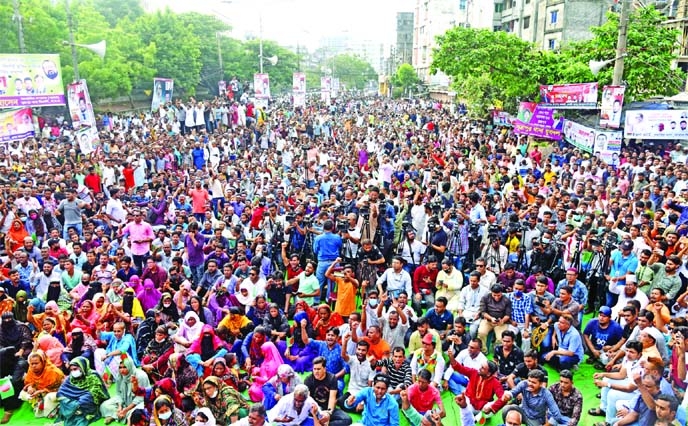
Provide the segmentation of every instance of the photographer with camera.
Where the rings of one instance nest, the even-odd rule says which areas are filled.
[[[481,257],[485,259],[487,271],[488,270],[498,275],[504,270],[508,259],[508,251],[507,247],[501,244],[501,240],[497,234],[489,234],[489,245],[486,246],[483,251]]]
[[[300,210],[293,214],[288,213],[285,217],[285,220],[288,224],[284,231],[286,235],[289,235],[289,249],[293,252],[301,251],[304,247],[307,232],[310,222],[305,220],[304,212]]]
[[[425,241],[421,241],[426,245],[426,256],[434,256],[439,262],[444,258],[444,254],[446,250],[448,240],[448,236],[444,229],[439,222],[439,220],[435,215],[427,221],[427,235]]]

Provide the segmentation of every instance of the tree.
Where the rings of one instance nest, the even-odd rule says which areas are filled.
[[[103,15],[111,27],[115,27],[119,22],[126,19],[132,22],[145,14],[142,6],[140,0],[94,0],[94,5],[99,12]]]
[[[412,65],[405,63],[400,65],[395,74],[392,82],[394,86],[402,88],[402,94],[407,92],[412,88],[416,87],[420,82],[420,80],[417,75]]]
[[[326,70],[321,69],[321,75],[331,74],[334,78],[339,78],[341,84],[347,89],[364,89],[368,81],[377,80],[377,74],[370,64],[366,61],[354,55],[342,54],[333,57],[327,60],[325,64]]]

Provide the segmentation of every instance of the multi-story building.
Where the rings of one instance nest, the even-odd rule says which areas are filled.
[[[430,76],[429,72],[432,59],[432,51],[436,46],[435,37],[442,34],[455,25],[457,16],[457,3],[453,0],[417,0],[414,12],[414,27],[412,63],[420,79],[426,83],[433,83],[433,80],[437,80],[438,76]],[[446,83],[446,81],[436,83]]]
[[[398,12],[396,18],[396,42],[394,50],[394,55],[397,63],[412,63],[413,47],[414,25],[414,16],[413,12]]]
[[[609,9],[610,4],[608,0],[504,0],[501,12],[502,30],[516,34],[519,38],[533,43],[541,49],[550,50],[558,49],[561,45],[569,42],[587,39],[593,37],[589,27],[602,25],[606,20],[606,13]]]

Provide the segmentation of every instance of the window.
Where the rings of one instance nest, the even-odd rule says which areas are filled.
[[[467,2],[467,0],[459,0],[459,9],[462,10],[466,10]]]
[[[549,50],[554,50],[556,45],[556,40],[554,39],[548,39],[548,46]]]
[[[558,18],[558,10],[555,10],[550,12],[550,24],[554,25],[557,24]]]
[[[502,3],[495,3],[495,7],[494,12],[497,13],[501,13],[504,9],[504,4]]]
[[[525,4],[530,4],[530,0],[525,0]]]
[[[530,24],[530,17],[528,16],[523,19],[523,29],[528,29]]]

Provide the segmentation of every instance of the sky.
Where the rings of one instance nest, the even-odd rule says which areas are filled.
[[[350,0],[344,1],[320,0],[208,0],[201,2],[186,0],[146,0],[152,9],[168,6],[175,12],[193,11],[215,15],[228,22],[233,26],[232,37],[243,38],[248,34],[259,35],[259,17],[262,13],[263,37],[287,46],[302,45],[312,50],[316,48],[323,37],[345,35],[356,41],[370,40],[387,45],[393,44],[396,36],[396,12],[412,12],[416,0]]]

